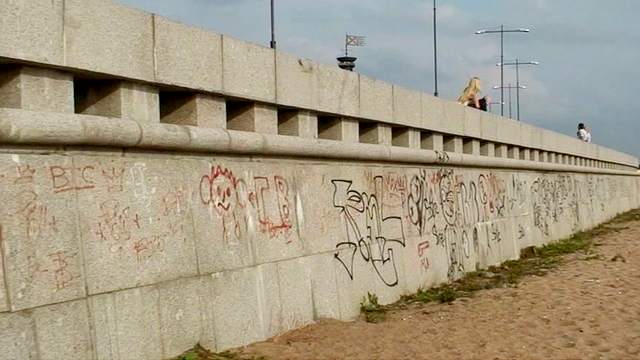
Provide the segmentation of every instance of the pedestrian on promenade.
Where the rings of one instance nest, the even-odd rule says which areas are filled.
[[[488,104],[490,103],[490,99],[486,97],[479,98],[479,94],[481,93],[481,83],[479,77],[472,77],[467,86],[463,91],[461,95],[458,99],[458,102],[466,106],[472,107],[480,110],[487,111]]]
[[[584,123],[580,123],[578,124],[578,128],[577,135],[578,139],[582,140],[582,141],[590,143],[591,141],[591,136],[590,129],[586,127],[585,127]]]

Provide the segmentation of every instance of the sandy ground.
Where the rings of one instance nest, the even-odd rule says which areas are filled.
[[[640,221],[613,225],[623,230],[599,236],[596,240],[597,245],[594,249],[601,259],[587,260],[585,256],[570,255],[568,263],[550,272],[546,277],[527,277],[515,288],[485,290],[477,293],[472,299],[458,299],[452,304],[412,305],[408,308],[391,312],[386,321],[378,324],[367,323],[361,320],[353,322],[324,321],[245,348],[242,353],[246,355],[263,356],[269,359],[640,359]],[[617,255],[621,255],[625,261],[611,261]]]

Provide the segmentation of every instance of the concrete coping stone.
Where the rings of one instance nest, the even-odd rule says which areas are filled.
[[[14,109],[0,109],[0,142],[11,144],[50,145],[80,145],[167,150],[181,152],[201,152],[323,158],[424,164],[443,164],[455,166],[483,167],[610,174],[638,175],[636,171],[612,170],[593,167],[582,167],[560,164],[447,152],[363,143],[349,143],[320,139],[310,139],[291,136],[271,135],[214,128],[205,128],[168,124],[142,124],[129,120],[74,114],[48,113]]]

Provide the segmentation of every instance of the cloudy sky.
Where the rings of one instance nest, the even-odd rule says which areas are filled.
[[[521,84],[528,86],[521,93],[521,119],[532,124],[574,136],[577,122],[586,122],[592,129],[594,142],[640,156],[640,32],[638,0],[487,0],[438,0],[439,89],[441,97],[455,100],[470,76],[479,76],[483,81],[483,91],[497,101],[501,95],[490,87],[499,84],[499,69],[494,65],[499,59],[499,37],[495,35],[474,35],[475,30],[504,25],[509,28],[527,27],[533,30],[527,34],[516,33],[505,35],[505,59],[540,60],[541,66],[521,67]],[[345,33],[367,36],[367,46],[353,50],[353,55],[358,56],[358,71],[383,80],[431,93],[433,88],[432,0],[276,0],[276,36],[279,49],[326,63],[334,63],[343,46]],[[119,0],[125,4],[163,15],[182,22],[265,45],[269,43],[269,0]],[[515,69],[505,67],[505,82],[515,82]],[[512,114],[515,118],[515,95]]]

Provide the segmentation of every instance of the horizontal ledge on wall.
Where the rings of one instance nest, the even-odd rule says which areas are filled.
[[[42,112],[1,108],[0,113],[0,143],[20,145],[42,145],[46,146],[77,145],[104,147],[132,148],[186,152],[302,157],[421,164],[435,164],[451,166],[496,168],[605,174],[638,175],[635,171],[616,170],[523,160],[473,155],[449,152],[361,143],[353,143],[320,139],[311,139],[292,136],[272,135],[215,128],[202,128],[189,126],[166,124],[141,123],[131,120],[85,115]]]

